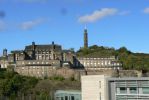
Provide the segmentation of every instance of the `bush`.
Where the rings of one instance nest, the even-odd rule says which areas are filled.
[[[61,76],[54,76],[49,78],[51,79],[49,80],[54,80],[61,81],[65,80],[65,78]]]

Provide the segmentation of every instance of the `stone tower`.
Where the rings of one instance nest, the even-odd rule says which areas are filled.
[[[3,49],[3,56],[6,57],[7,57],[7,49]]]
[[[88,35],[86,27],[84,30],[84,48],[88,48]]]

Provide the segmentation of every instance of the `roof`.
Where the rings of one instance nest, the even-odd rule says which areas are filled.
[[[149,77],[121,77],[119,78],[108,78],[108,81],[130,81],[143,80],[147,80],[148,82],[149,78]]]
[[[11,51],[11,53],[23,53],[25,51],[21,50],[15,50]]]
[[[64,53],[74,53],[74,51],[70,50],[63,50]]]
[[[81,91],[79,90],[57,90],[56,93],[60,93],[73,94],[81,94]]]
[[[35,50],[48,50],[52,49],[52,47],[53,45],[35,45]],[[54,45],[55,47],[56,50],[61,50],[61,46],[56,44]],[[30,46],[26,46],[25,49],[26,50],[32,50],[33,46],[32,48],[32,45],[28,45]]]

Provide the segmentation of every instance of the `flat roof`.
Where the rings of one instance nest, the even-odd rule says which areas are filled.
[[[109,80],[107,81],[119,81],[119,80],[123,81],[127,80],[125,81],[129,80],[127,81],[133,80],[131,81],[140,80],[147,80],[148,82],[149,78],[149,77],[119,77],[115,78],[117,77],[113,78],[115,77],[106,78]]]
[[[81,94],[81,90],[56,90],[56,93],[65,93],[70,94],[74,93],[75,94]]]

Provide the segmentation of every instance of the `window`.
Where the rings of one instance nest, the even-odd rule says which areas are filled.
[[[99,94],[99,100],[101,100],[101,91]]]
[[[107,61],[105,61],[105,65],[107,65]]]
[[[71,96],[71,100],[75,100],[74,96]]]
[[[101,88],[101,81],[99,81],[99,88]]]
[[[126,87],[120,87],[120,94],[122,94],[126,93]]]
[[[64,100],[62,96],[61,99],[62,100]]]
[[[69,97],[65,96],[65,100],[68,100],[68,98]]]
[[[137,92],[137,88],[135,87],[130,87],[129,89],[131,94],[136,94]]]
[[[143,94],[149,94],[149,87],[143,87],[142,90]]]

